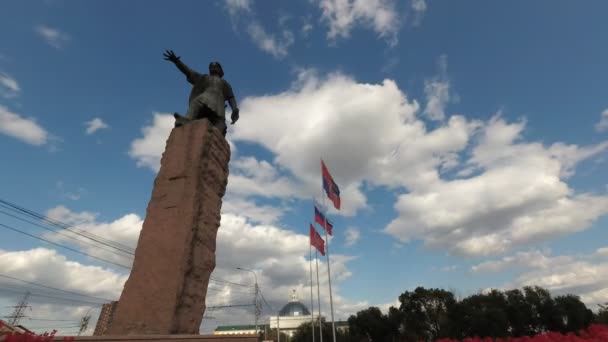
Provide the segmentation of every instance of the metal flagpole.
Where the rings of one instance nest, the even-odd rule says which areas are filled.
[[[327,263],[328,277],[329,288],[330,302],[331,315],[332,323],[332,328],[333,342],[336,342],[336,335],[334,318],[333,299],[331,282],[330,261],[329,244],[329,240],[327,230],[327,214],[328,210],[326,209],[325,200],[325,196],[323,196],[323,204],[325,211],[324,216],[325,224],[326,248]]]
[[[315,342],[314,315],[314,305],[313,286],[312,265],[312,244],[309,243],[309,258],[310,278],[310,282],[311,304],[311,317],[312,337],[312,341]]]
[[[322,324],[321,315],[321,308],[320,293],[319,278],[318,257],[318,250],[315,250],[316,270],[317,279],[318,305],[318,309],[319,315],[318,313],[319,324],[320,338],[320,342],[323,342]]]

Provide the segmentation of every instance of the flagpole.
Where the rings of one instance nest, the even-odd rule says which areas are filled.
[[[315,251],[316,273],[318,298],[318,309],[319,315],[318,313],[319,324],[320,338],[320,342],[323,342],[322,323],[321,316],[321,308],[320,293],[319,278],[318,257],[318,250],[315,250]]]
[[[326,243],[327,268],[328,272],[329,294],[330,296],[330,305],[332,324],[332,328],[333,342],[336,342],[336,335],[334,318],[333,299],[331,280],[330,263],[329,241],[327,229],[327,215],[328,211],[327,207],[325,203],[326,201],[325,196],[323,196],[323,204],[325,211],[324,216]]]
[[[313,285],[312,264],[312,244],[309,244],[309,260],[310,278],[310,282],[311,304],[311,317],[312,337],[312,341],[315,342],[314,315],[314,306]]]

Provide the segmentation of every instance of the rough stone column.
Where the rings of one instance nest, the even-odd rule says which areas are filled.
[[[198,334],[205,307],[205,299],[210,275],[215,267],[216,234],[220,224],[220,210],[227,183],[230,147],[220,132],[211,126],[207,120],[200,120],[172,130],[161,161],[161,167],[155,180],[151,198],[136,250],[132,271],[125,285],[107,335]]]

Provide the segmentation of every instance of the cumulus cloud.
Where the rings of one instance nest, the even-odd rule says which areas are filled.
[[[601,113],[600,121],[596,124],[596,126],[595,127],[598,132],[602,132],[608,130],[608,108]]]
[[[14,97],[18,95],[20,91],[20,87],[16,79],[5,73],[0,72],[0,95],[6,98],[10,98]]]
[[[43,145],[47,143],[49,139],[49,133],[32,118],[25,118],[18,114],[10,111],[7,108],[0,105],[0,133],[7,135],[32,145]]]
[[[71,38],[67,33],[63,32],[58,29],[43,25],[41,25],[35,28],[36,33],[40,35],[49,45],[57,49],[62,49],[65,45]]]
[[[263,197],[303,197],[302,193],[298,188],[296,181],[280,174],[276,167],[269,162],[262,160],[258,160],[254,157],[241,157],[231,162],[229,166],[230,170],[228,188],[228,192],[241,195],[255,195]]]
[[[395,206],[400,215],[385,228],[387,232],[405,242],[411,239],[422,239],[427,246],[447,249],[453,253],[467,255],[485,255],[500,254],[514,247],[549,239],[586,229],[599,217],[608,213],[608,197],[604,194],[576,193],[564,180],[565,175],[571,173],[576,163],[605,152],[608,148],[608,143],[585,147],[556,144],[547,147],[539,143],[521,141],[521,133],[525,126],[524,122],[508,123],[496,116],[483,126],[478,143],[472,148],[472,155],[465,165],[473,167],[477,173],[467,178],[447,180],[443,179],[424,189],[416,190],[400,196]]]
[[[99,130],[109,128],[109,126],[100,118],[96,117],[91,120],[86,122],[85,125],[87,126],[86,129],[86,133],[87,135],[91,135]]]
[[[242,118],[229,135],[236,143],[256,143],[271,153],[271,159],[261,160],[247,156],[236,156],[230,166],[229,191],[241,198],[252,196],[302,199],[320,195],[320,157],[325,160],[341,190],[343,208],[336,214],[353,215],[369,206],[363,188],[382,187],[396,194],[396,217],[384,229],[401,243],[420,239],[428,248],[436,248],[462,255],[489,255],[503,253],[513,248],[583,230],[608,212],[606,193],[578,193],[566,183],[581,162],[602,156],[608,149],[608,142],[585,146],[557,142],[550,145],[524,140],[522,133],[528,124],[524,121],[509,122],[498,115],[487,121],[470,120],[460,115],[446,116],[430,129],[420,117],[418,101],[409,99],[390,78],[378,83],[361,83],[347,75],[336,73],[320,76],[313,70],[301,70],[289,89],[278,93],[245,97],[241,103]],[[156,115],[154,123],[144,129],[144,137],[132,143],[132,156],[156,170],[171,123],[170,118],[165,130],[159,130],[161,120]]]
[[[359,240],[361,236],[360,230],[358,228],[354,227],[350,227],[345,230],[345,245],[348,246],[354,246]]]
[[[175,120],[171,114],[155,112],[153,116],[152,124],[147,125],[142,128],[143,137],[134,140],[131,144],[129,154],[137,162],[137,166],[142,167],[147,167],[155,171],[159,171],[161,157],[166,145],[166,141],[174,125]]]
[[[237,271],[236,267],[255,270],[265,299],[277,310],[286,303],[292,290],[296,289],[301,300],[308,304],[310,289],[308,251],[309,239],[307,235],[269,224],[254,224],[243,216],[224,212],[217,238],[217,266],[212,275],[215,280],[211,281],[207,301],[210,306],[224,304],[250,302],[253,296],[252,288],[253,280],[250,273]],[[27,251],[11,252],[0,251],[0,274],[12,275],[26,280],[106,299],[117,299],[127,276],[111,267],[88,266],[80,262],[69,260],[55,251],[44,248],[39,248]],[[143,222],[136,214],[128,214],[110,222],[99,222],[97,214],[89,212],[75,212],[61,206],[48,210],[47,217],[71,224],[79,229],[128,246],[134,246]],[[353,274],[347,266],[354,257],[336,254],[331,259],[334,302],[337,316],[344,317],[368,306],[367,302],[353,302],[340,295],[340,284]],[[319,260],[322,301],[324,315],[329,315],[328,282],[325,259]],[[246,324],[252,315],[243,310],[217,310],[209,309],[207,314],[214,317],[241,317]],[[104,251],[70,240],[72,244],[98,256],[109,257]],[[48,297],[40,303],[54,304]],[[265,316],[275,313],[265,308]],[[245,285],[245,287],[232,285],[224,281]],[[58,234],[55,239],[63,239]],[[68,239],[61,242],[68,243]]]
[[[595,309],[598,303],[604,303],[608,294],[608,253],[602,252],[608,248],[604,247],[599,249],[594,253],[579,255],[564,255],[552,256],[542,251],[519,252],[514,255],[505,257],[499,260],[488,261],[472,267],[473,273],[498,272],[511,268],[518,272],[515,280],[504,285],[503,288],[508,288],[537,285],[548,289],[557,295],[564,294],[575,294],[580,296],[582,301],[586,303],[590,308]]]
[[[437,130],[429,131],[416,116],[419,107],[417,102],[410,100],[399,89],[394,81],[388,79],[378,84],[359,83],[349,76],[337,73],[321,77],[311,70],[302,70],[290,89],[279,94],[246,97],[240,106],[243,113],[242,123],[236,127],[232,136],[233,140],[256,143],[273,152],[276,164],[287,170],[306,186],[306,196],[319,194],[319,158],[324,159],[341,188],[344,207],[341,213],[350,215],[367,206],[367,199],[360,187],[365,180],[373,185],[387,185],[392,188],[399,188],[407,185],[415,188],[429,182],[436,182],[439,178],[437,167],[453,163],[457,152],[465,147],[471,133],[478,124],[455,115]]]
[[[368,27],[375,31],[379,36],[388,40],[392,46],[397,43],[397,34],[401,24],[395,1],[391,0],[316,0],[317,3],[322,12],[322,18],[329,26],[329,30],[327,36],[330,40],[334,40],[338,38],[348,38],[354,28],[358,25]]]

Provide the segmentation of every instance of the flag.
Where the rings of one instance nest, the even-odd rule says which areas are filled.
[[[323,160],[321,160],[322,173],[323,187],[328,197],[333,203],[336,209],[340,209],[340,193],[339,188],[331,176]]]
[[[315,222],[319,224],[320,226],[324,228],[329,235],[332,235],[333,224],[328,220],[326,218],[324,214],[319,209],[315,203],[314,208],[314,214]]]
[[[324,257],[325,255],[325,243],[321,236],[318,233],[314,228],[312,224],[310,224],[310,244],[316,248]]]

